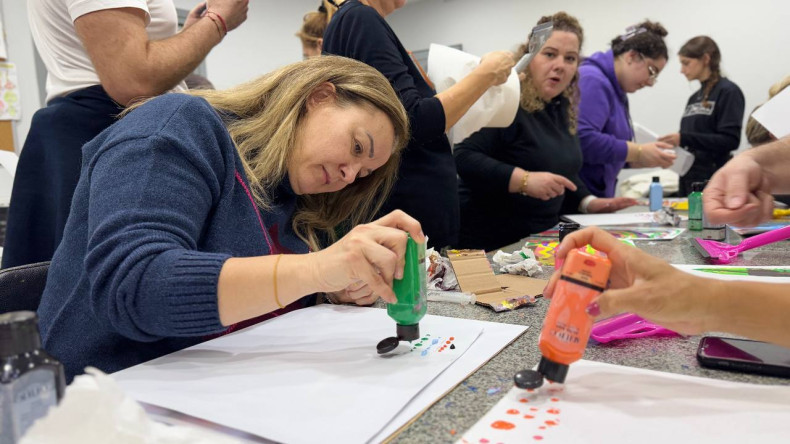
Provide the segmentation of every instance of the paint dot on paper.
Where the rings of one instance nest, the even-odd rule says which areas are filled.
[[[539,435],[535,435],[534,437],[533,435],[533,439],[538,440],[542,440],[543,438],[543,437]]]
[[[536,417],[532,415],[524,415],[524,418],[527,419],[533,419]]]
[[[551,401],[554,402],[559,402],[559,398],[551,398]]]
[[[478,441],[482,444],[488,444],[490,441],[488,439],[482,438]]]
[[[451,337],[449,338],[451,342],[452,341],[454,340],[454,337]]]
[[[556,415],[560,413],[560,411],[561,410],[552,408],[547,410],[547,413]]]
[[[531,393],[535,391],[534,389],[527,389],[528,392]]]
[[[509,414],[516,415],[520,413],[517,409],[510,409],[505,413]]]
[[[457,433],[455,429],[451,429],[449,432],[451,435],[455,435]]]
[[[547,420],[546,422],[545,420],[545,424],[549,426],[556,426],[557,424],[557,422],[551,420]]]
[[[542,426],[538,427],[540,430],[545,430],[546,428],[546,426]]]
[[[529,409],[531,410],[529,411],[537,411],[540,409],[533,407]]]
[[[519,402],[524,403],[530,402],[527,400],[529,399],[523,398],[521,398],[519,401]]]
[[[516,426],[510,422],[498,420],[491,424],[491,427],[495,429],[505,430],[509,430],[514,428]]]

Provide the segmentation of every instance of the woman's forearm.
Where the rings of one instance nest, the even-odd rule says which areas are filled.
[[[311,273],[305,272],[307,255],[288,254],[279,256],[279,264],[277,255],[243,258],[231,258],[226,261],[221,270],[218,285],[218,306],[220,321],[226,326],[265,314],[281,308],[275,299],[275,281],[274,274],[276,265],[277,299],[281,305],[285,306],[307,295],[321,291],[317,283],[310,278]]]
[[[711,295],[710,307],[712,313],[711,324],[706,330],[727,332],[748,337],[752,339],[770,342],[790,348],[790,284],[777,284],[737,281],[722,282],[717,292]]]
[[[471,107],[494,83],[495,74],[478,68],[473,71],[454,85],[446,90],[436,95],[443,107],[445,114],[445,131],[449,131]]]

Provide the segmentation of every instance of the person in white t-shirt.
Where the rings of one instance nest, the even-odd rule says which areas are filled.
[[[177,14],[172,0],[28,0],[28,9],[31,32],[38,51],[47,69],[47,106],[36,112],[19,160],[12,193],[2,264],[2,268],[49,260],[60,242],[81,167],[81,146],[113,123],[121,110],[135,100],[185,88],[183,80],[228,33],[246,20],[249,0],[211,0],[198,4],[189,14],[182,30],[177,32]]]

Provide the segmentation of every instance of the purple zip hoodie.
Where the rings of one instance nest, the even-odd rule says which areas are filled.
[[[583,156],[583,165],[579,175],[591,193],[599,197],[614,197],[618,174],[625,164],[627,153],[627,141],[633,139],[633,132],[630,122],[627,96],[620,86],[615,75],[613,51],[597,52],[585,60],[579,68],[580,78],[579,82],[580,94],[578,133]]]

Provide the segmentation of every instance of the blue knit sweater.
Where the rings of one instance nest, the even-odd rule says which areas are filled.
[[[64,363],[69,380],[89,365],[110,373],[201,342],[208,336],[227,331],[218,318],[217,287],[220,270],[228,258],[266,255],[276,253],[306,253],[309,249],[294,233],[289,222],[298,201],[286,178],[277,190],[273,212],[259,212],[252,200],[240,158],[219,114],[203,99],[180,94],[170,94],[154,99],[128,115],[84,146],[81,172],[62,242],[55,253],[38,313],[44,348]],[[291,309],[309,304],[315,298],[307,297],[292,304]]]

